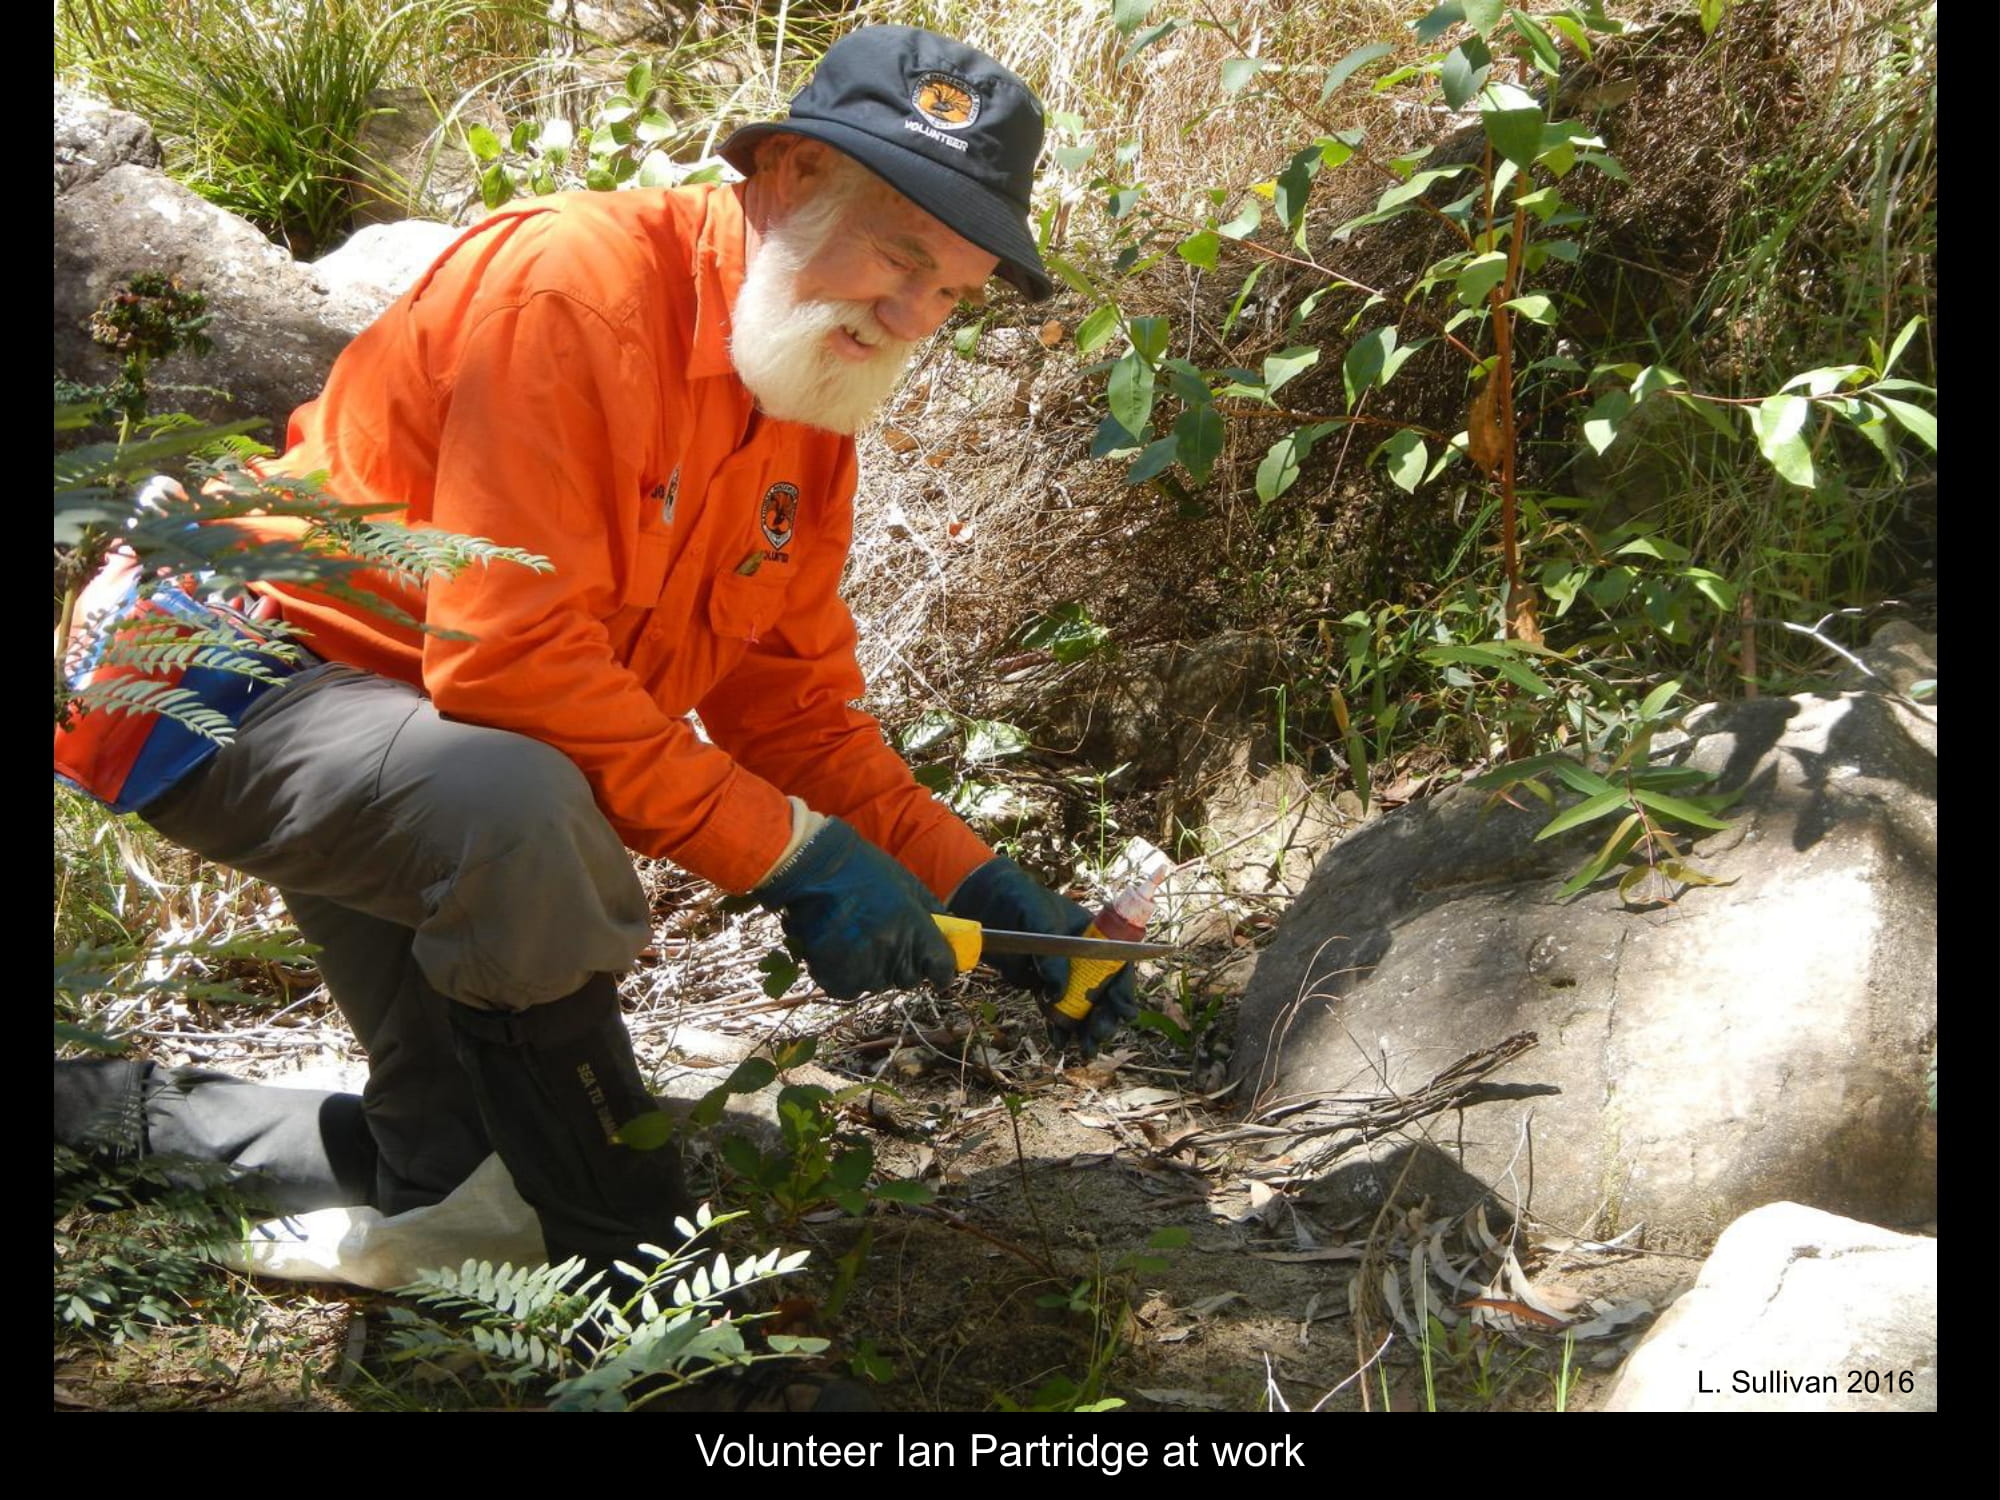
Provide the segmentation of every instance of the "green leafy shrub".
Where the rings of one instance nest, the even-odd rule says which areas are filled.
[[[773,1334],[764,1339],[764,1352],[753,1351],[743,1331],[768,1315],[741,1312],[738,1294],[800,1270],[808,1255],[774,1249],[731,1263],[727,1255],[696,1248],[698,1239],[742,1215],[715,1216],[706,1205],[677,1226],[689,1239],[678,1251],[641,1246],[647,1269],[620,1261],[617,1269],[629,1282],[616,1288],[606,1272],[586,1274],[580,1259],[531,1268],[468,1261],[461,1268],[433,1270],[401,1294],[452,1316],[448,1322],[416,1309],[392,1306],[391,1360],[403,1365],[472,1367],[482,1379],[508,1389],[546,1393],[554,1411],[634,1411],[721,1371],[825,1350],[825,1340]]]
[[[832,1204],[851,1216],[864,1213],[870,1201],[928,1203],[934,1196],[928,1187],[911,1179],[882,1179],[877,1172],[873,1148],[864,1134],[843,1128],[839,1111],[852,1100],[872,1091],[893,1092],[877,1081],[835,1090],[816,1084],[788,1084],[775,1098],[781,1143],[767,1150],[743,1135],[726,1136],[721,1145],[722,1159],[736,1178],[739,1191],[772,1228],[793,1225],[814,1208]],[[818,1045],[812,1038],[788,1041],[773,1058],[746,1058],[689,1113],[689,1128],[703,1129],[721,1122],[730,1095],[756,1093],[774,1082],[782,1072],[812,1061]]]
[[[214,1326],[241,1333],[255,1325],[262,1303],[216,1261],[265,1212],[232,1181],[228,1169],[201,1164],[148,1161],[114,1167],[95,1165],[61,1145],[54,1149],[54,1316],[58,1343],[83,1335],[117,1344],[149,1338],[168,1328],[189,1331],[198,1346],[200,1328]]]
[[[1201,7],[1123,0],[1112,8],[1123,71],[1168,74],[1161,45],[1213,61],[1201,116],[1280,123],[1293,137],[1258,169],[1204,187],[1151,174],[1160,147],[1117,120],[1056,113],[1058,173],[1102,209],[1096,231],[1050,251],[1050,267],[1091,305],[1074,338],[1104,390],[1093,451],[1197,521],[1217,510],[1279,553],[1257,576],[1279,610],[1313,577],[1278,549],[1330,518],[1299,489],[1333,451],[1336,476],[1364,456],[1376,475],[1384,533],[1398,493],[1429,502],[1403,514],[1464,516],[1430,578],[1403,578],[1405,593],[1340,615],[1308,609],[1299,641],[1310,679],[1292,699],[1327,706],[1318,726],[1338,745],[1359,790],[1414,747],[1474,762],[1556,750],[1636,711],[1648,690],[1687,681],[1712,694],[1792,680],[1756,670],[1753,617],[1869,597],[1892,489],[1936,452],[1923,259],[1929,204],[1899,216],[1894,193],[1928,180],[1933,7],[1866,5],[1839,43],[1864,69],[1820,112],[1793,123],[1799,162],[1833,142],[1749,249],[1755,264],[1796,266],[1795,280],[1747,279],[1729,264],[1706,290],[1710,327],[1724,305],[1768,331],[1757,361],[1730,365],[1698,345],[1698,325],[1664,331],[1642,355],[1583,340],[1631,248],[1610,234],[1622,201],[1653,189],[1610,151],[1591,92],[1568,85],[1610,43],[1622,64],[1672,26],[1640,32],[1597,2],[1539,10],[1454,0],[1413,15],[1404,44],[1369,39],[1329,65],[1288,32]],[[1576,454],[1602,470],[1647,446],[1658,456],[1672,498],[1642,513],[1564,492]],[[1776,26],[1811,24],[1796,6],[1734,11],[1718,3],[1698,15],[1704,65],[1742,29],[1753,53]],[[1464,127],[1441,140],[1412,142],[1378,108],[1387,98]],[[1781,313],[1836,277],[1853,318]],[[1810,222],[1846,236],[1851,267],[1812,253],[1800,230]],[[1864,213],[1839,221],[1840,190],[1864,177],[1875,186]],[[1159,288],[1181,281],[1203,290],[1169,312]],[[1626,120],[1660,109],[1640,94]]]

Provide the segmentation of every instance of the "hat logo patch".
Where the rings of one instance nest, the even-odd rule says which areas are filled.
[[[781,552],[793,540],[795,520],[799,501],[799,490],[793,484],[781,482],[772,485],[765,494],[760,509],[760,527],[765,538],[774,550]]]
[[[975,123],[980,112],[980,98],[964,80],[943,72],[928,72],[917,76],[912,102],[917,111],[933,124],[946,130],[963,130]]]

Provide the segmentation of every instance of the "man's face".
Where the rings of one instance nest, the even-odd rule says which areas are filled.
[[[973,298],[998,265],[995,259],[865,171],[843,190],[838,176],[821,176],[817,189],[803,193],[795,209],[768,229],[749,268],[733,315],[732,356],[742,380],[769,415],[849,435],[863,428],[896,387],[915,345],[935,331],[962,299]]]

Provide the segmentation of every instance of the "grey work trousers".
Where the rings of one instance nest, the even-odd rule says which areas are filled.
[[[371,1063],[361,1107],[379,1155],[374,1204],[389,1214],[439,1200],[492,1151],[470,1080],[454,1054],[448,1007],[453,1002],[486,1011],[518,1011],[572,995],[594,975],[623,973],[651,937],[648,905],[622,842],[598,810],[584,777],[563,754],[529,737],[446,720],[415,688],[332,662],[311,668],[254,706],[231,744],[141,815],[175,843],[278,887],[306,939],[320,946],[321,972]]]

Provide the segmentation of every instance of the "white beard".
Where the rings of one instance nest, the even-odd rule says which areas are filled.
[[[767,231],[748,270],[732,314],[731,357],[740,378],[767,415],[852,437],[869,423],[899,383],[915,344],[891,338],[877,321],[869,304],[826,300],[798,301],[794,292],[798,274],[829,236],[840,231],[843,212],[828,222],[809,212]],[[829,336],[843,328],[875,348],[874,357],[857,363],[834,353]]]

